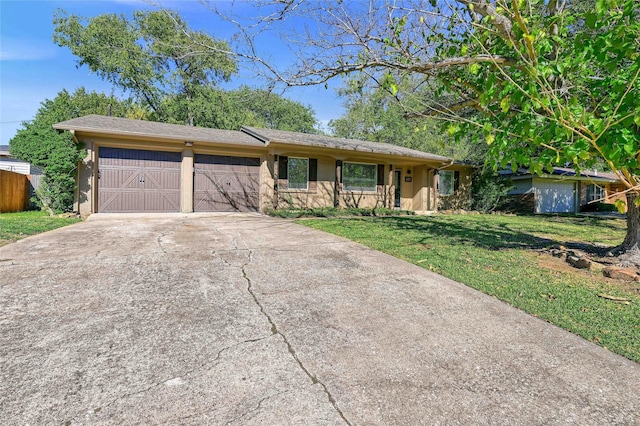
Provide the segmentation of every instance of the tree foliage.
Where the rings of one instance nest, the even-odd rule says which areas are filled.
[[[203,32],[191,30],[177,13],[169,11],[135,11],[131,20],[123,15],[105,14],[88,19],[58,11],[54,19],[54,40],[58,45],[68,47],[78,58],[78,66],[87,65],[90,70],[119,88],[131,93],[157,115],[159,121],[163,121],[167,114],[163,107],[165,98],[169,96],[181,102],[186,111],[185,122],[192,125],[195,112],[191,100],[202,90],[222,80],[227,81],[237,70],[235,61],[227,54],[228,47],[225,41],[215,39]]]
[[[154,11],[135,11],[131,20],[124,15],[104,14],[88,19],[58,11],[54,19],[54,40],[58,45],[67,47],[78,57],[77,66],[86,65],[101,78],[134,95],[140,104],[132,114],[135,118],[215,128],[236,130],[242,125],[246,125],[304,132],[311,132],[315,123],[314,113],[310,108],[267,91],[244,86],[236,90],[226,91],[216,87],[219,81],[228,81],[237,70],[236,62],[232,59],[227,41],[215,39],[203,32],[191,30],[175,11],[158,10]]]
[[[368,84],[353,76],[338,93],[344,99],[345,115],[330,122],[329,127],[337,137],[353,138],[393,144],[449,157],[459,161],[481,164],[486,153],[486,146],[472,142],[470,136],[466,138],[455,138],[443,131],[439,122],[434,117],[409,116],[406,111],[416,95],[409,97],[403,96],[404,90],[414,93],[423,89],[410,86],[411,80],[401,83],[405,88],[394,95],[384,88],[377,85]],[[421,96],[428,97],[432,93],[422,93]]]
[[[164,99],[164,109],[166,113],[168,122],[184,123],[188,112],[192,110],[192,123],[197,126],[222,129],[237,130],[242,125],[310,133],[314,131],[316,122],[313,110],[311,108],[268,91],[243,86],[236,90],[226,91],[215,87],[201,88],[189,100],[176,96],[169,96]]]
[[[317,24],[307,31],[287,35],[287,39],[305,46],[291,70],[272,70],[272,78],[288,85],[322,84],[330,78],[361,72],[395,95],[403,90],[396,77],[410,75],[432,89],[434,96],[423,100],[422,107],[407,112],[415,115],[432,116],[448,121],[447,130],[452,135],[467,135],[470,128],[481,130],[489,147],[487,158],[497,166],[526,167],[538,175],[554,166],[570,163],[579,170],[602,162],[626,184],[631,205],[640,193],[638,159],[640,152],[640,12],[637,0],[600,0],[584,3],[553,0],[433,0],[375,1],[371,3],[292,0],[260,2],[258,6],[271,20],[256,24],[260,32],[296,18]],[[628,234],[622,249],[640,251],[640,210],[630,205],[628,216]],[[256,50],[251,35],[247,35],[244,56]],[[480,113],[469,117],[469,109]],[[258,58],[255,63],[263,64],[265,60]]]
[[[81,148],[73,140],[72,135],[68,132],[58,132],[51,127],[55,123],[90,114],[99,114],[106,115],[110,111],[112,115],[124,117],[131,108],[131,103],[121,101],[114,97],[94,92],[87,92],[83,87],[70,94],[64,89],[52,100],[47,99],[43,101],[33,120],[22,123],[22,127],[10,141],[10,151],[15,157],[29,162],[43,169],[44,175],[41,185],[36,194],[40,205],[50,211],[56,212],[71,211],[73,206],[77,164],[85,156]]]

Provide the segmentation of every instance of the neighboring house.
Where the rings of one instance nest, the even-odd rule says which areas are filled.
[[[79,169],[75,209],[83,215],[99,212],[181,212],[204,211],[265,211],[270,208],[347,206],[400,208],[417,211],[437,210],[440,205],[455,204],[455,200],[468,197],[472,167],[458,164],[447,158],[394,145],[291,132],[244,127],[239,132],[92,115],[54,124],[55,129],[72,131],[75,141],[83,144],[88,154]]]
[[[28,162],[14,158],[10,153],[8,145],[0,145],[0,170],[5,170],[25,175],[27,175],[31,185],[31,196],[33,196],[35,190],[39,187],[42,175],[42,170],[36,166],[33,165]]]
[[[573,213],[589,209],[589,206],[597,202],[613,204],[617,198],[626,201],[624,193],[625,188],[615,174],[595,171],[583,171],[579,174],[573,169],[556,167],[552,172],[540,176],[534,175],[523,169],[513,172],[509,170],[502,170],[501,175],[510,177],[515,187],[508,193],[511,199],[510,208],[515,210],[538,213]]]

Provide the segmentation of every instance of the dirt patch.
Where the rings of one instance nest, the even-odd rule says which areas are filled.
[[[553,256],[549,254],[539,254],[537,262],[539,266],[553,271],[570,273],[582,276],[586,276],[595,277],[595,274],[588,271],[575,269],[564,260],[560,258]]]
[[[600,280],[617,287],[632,294],[640,294],[640,283],[617,280],[605,277],[599,273],[587,270],[574,268],[564,260],[546,253],[539,253],[538,255],[537,262],[538,266],[557,272],[568,273],[578,278],[588,278]]]

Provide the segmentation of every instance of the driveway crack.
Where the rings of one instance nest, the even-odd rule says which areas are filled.
[[[254,407],[226,422],[223,426],[227,426],[246,418],[247,416],[260,410],[264,402],[284,394],[291,392],[292,391],[282,391],[262,398]]]
[[[208,360],[181,374],[154,383],[146,388],[121,395],[115,398],[111,401],[94,409],[93,412],[97,413],[102,410],[111,406],[119,401],[138,395],[146,393],[165,384],[173,380],[184,378],[191,375],[195,372],[203,369],[208,366],[209,370],[222,357],[223,353],[238,346],[249,343],[254,343],[268,338],[272,336],[264,336],[258,338],[248,339],[238,342],[220,349],[212,360]],[[80,415],[80,412],[64,423],[69,425],[76,421]]]
[[[327,396],[329,401],[335,410],[346,424],[351,426],[352,424],[346,417],[338,405],[337,402],[326,385],[317,378],[304,364],[300,359],[292,345],[285,334],[280,331],[272,317],[268,313],[255,292],[250,278],[248,276],[246,268],[252,263],[253,257],[253,250],[249,250],[248,260],[241,268],[242,274],[247,283],[247,290],[263,315],[267,320],[271,326],[271,330],[272,334],[280,336],[287,347],[288,351],[299,367],[309,378],[313,384],[319,384]]]

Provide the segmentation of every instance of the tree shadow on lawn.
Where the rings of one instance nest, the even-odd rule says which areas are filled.
[[[550,222],[566,224],[596,226],[600,228],[606,228],[615,231],[619,231],[622,229],[626,230],[626,218],[622,216],[620,217],[594,216],[585,216],[581,215],[579,216],[572,214],[537,214],[535,215],[522,215],[526,217],[539,218]],[[620,224],[622,221],[622,227]]]
[[[389,227],[404,231],[417,232],[423,232],[430,236],[421,239],[419,243],[428,244],[428,239],[442,237],[453,240],[460,245],[471,245],[494,251],[511,249],[540,250],[556,245],[561,245],[571,249],[577,249],[592,254],[602,256],[614,247],[604,247],[599,244],[563,241],[552,238],[539,237],[525,231],[515,229],[507,224],[492,220],[476,219],[472,221],[465,221],[463,225],[455,219],[432,216],[424,217],[386,217],[377,219]],[[594,222],[584,222],[592,225]]]

